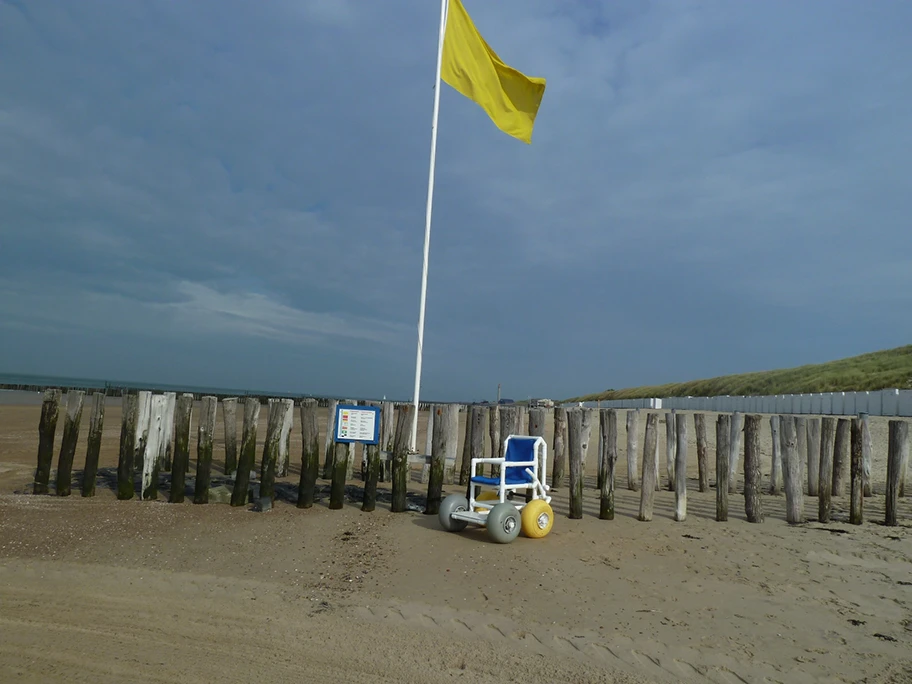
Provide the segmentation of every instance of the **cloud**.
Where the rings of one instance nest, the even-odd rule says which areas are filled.
[[[555,395],[816,361],[907,342],[912,326],[895,319],[912,279],[902,255],[912,247],[906,223],[912,204],[904,183],[909,174],[912,55],[902,30],[912,19],[907,3],[789,2],[503,1],[465,3],[481,31],[506,62],[549,81],[531,147],[497,132],[479,108],[444,86],[441,105],[423,385],[435,397],[490,397],[501,381],[508,396]],[[415,349],[437,20],[437,3],[274,2],[114,3],[0,3],[0,24],[7,28],[0,55],[0,268],[6,341],[0,341],[6,372],[40,365],[30,326],[45,326],[61,334],[86,325],[86,355],[68,360],[68,373],[104,372],[104,347],[147,344],[135,374],[154,378],[179,359],[156,357],[162,341],[190,333],[195,340],[238,339],[186,368],[232,387],[252,348],[268,344],[272,361],[244,380],[264,388],[286,381],[289,358],[305,366],[301,391],[317,376],[359,395],[410,396]],[[299,360],[299,344],[314,360]]]

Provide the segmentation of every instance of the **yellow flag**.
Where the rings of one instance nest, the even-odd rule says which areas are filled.
[[[441,68],[441,79],[466,97],[476,102],[502,131],[525,142],[530,143],[535,120],[544,93],[546,81],[542,78],[529,77],[505,64],[489,46],[478,32],[460,0],[449,0]]]

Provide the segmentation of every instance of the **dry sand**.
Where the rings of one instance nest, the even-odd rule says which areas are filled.
[[[696,492],[696,450],[690,422],[688,517],[684,523],[673,522],[674,493],[657,492],[654,522],[637,522],[639,494],[626,490],[624,421],[622,413],[616,521],[598,521],[598,495],[588,478],[582,520],[569,520],[566,486],[555,492],[556,527],[543,541],[521,537],[508,546],[490,543],[479,527],[457,534],[443,533],[434,517],[412,512],[392,515],[382,498],[375,513],[360,513],[356,480],[344,510],[330,511],[323,500],[307,511],[281,500],[267,514],[223,505],[171,505],[164,502],[118,501],[102,477],[95,498],[28,495],[34,471],[41,396],[7,395],[0,403],[0,682],[248,682],[252,681],[477,682],[912,682],[912,497],[900,501],[900,527],[882,527],[887,420],[873,419],[875,496],[865,501],[867,521],[860,528],[846,524],[847,497],[835,498],[834,523],[816,523],[816,498],[806,497],[807,525],[786,525],[783,497],[763,496],[766,521],[747,524],[741,495],[732,495],[729,522],[714,522],[714,491]],[[108,399],[100,467],[116,467],[120,417],[119,401]],[[297,413],[288,488],[297,483],[301,439]],[[80,480],[88,418],[88,401],[74,471],[74,484]],[[223,435],[219,411],[214,461],[223,462]],[[764,419],[764,477],[769,473],[769,423]],[[706,414],[712,448],[715,414]],[[259,456],[266,427],[264,410],[259,431]],[[664,426],[660,425],[660,451],[664,473]],[[587,475],[594,475],[594,438]],[[411,487],[420,495],[416,471]]]

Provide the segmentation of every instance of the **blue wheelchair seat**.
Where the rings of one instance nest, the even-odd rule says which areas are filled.
[[[511,463],[520,463],[527,464],[535,461],[536,457],[535,448],[537,437],[529,437],[511,436],[504,457],[505,462],[502,467],[504,471],[504,480],[506,485],[517,485],[530,484],[534,481],[532,476],[525,472],[526,468],[533,468],[529,465],[511,466]],[[499,486],[501,482],[499,477],[475,476],[471,478],[471,483],[490,486]]]

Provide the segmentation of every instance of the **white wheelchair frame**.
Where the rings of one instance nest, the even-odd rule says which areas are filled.
[[[468,510],[451,513],[451,518],[485,526],[488,513],[497,504],[506,502],[508,493],[532,489],[532,500],[543,500],[550,505],[551,497],[547,494],[550,489],[546,482],[547,464],[547,444],[541,436],[534,438],[533,453],[533,461],[507,461],[506,457],[496,458],[472,458],[468,490]],[[500,466],[499,484],[493,485],[472,482],[472,478],[483,475],[477,472],[477,467],[488,464]],[[508,468],[524,468],[524,472],[532,478],[530,482],[507,484],[506,477]],[[496,487],[498,499],[476,501],[476,489]],[[511,439],[518,438],[527,440],[532,438],[522,435],[510,435],[504,439],[504,454],[506,455]],[[511,502],[519,511],[528,503],[523,501],[516,503]]]

